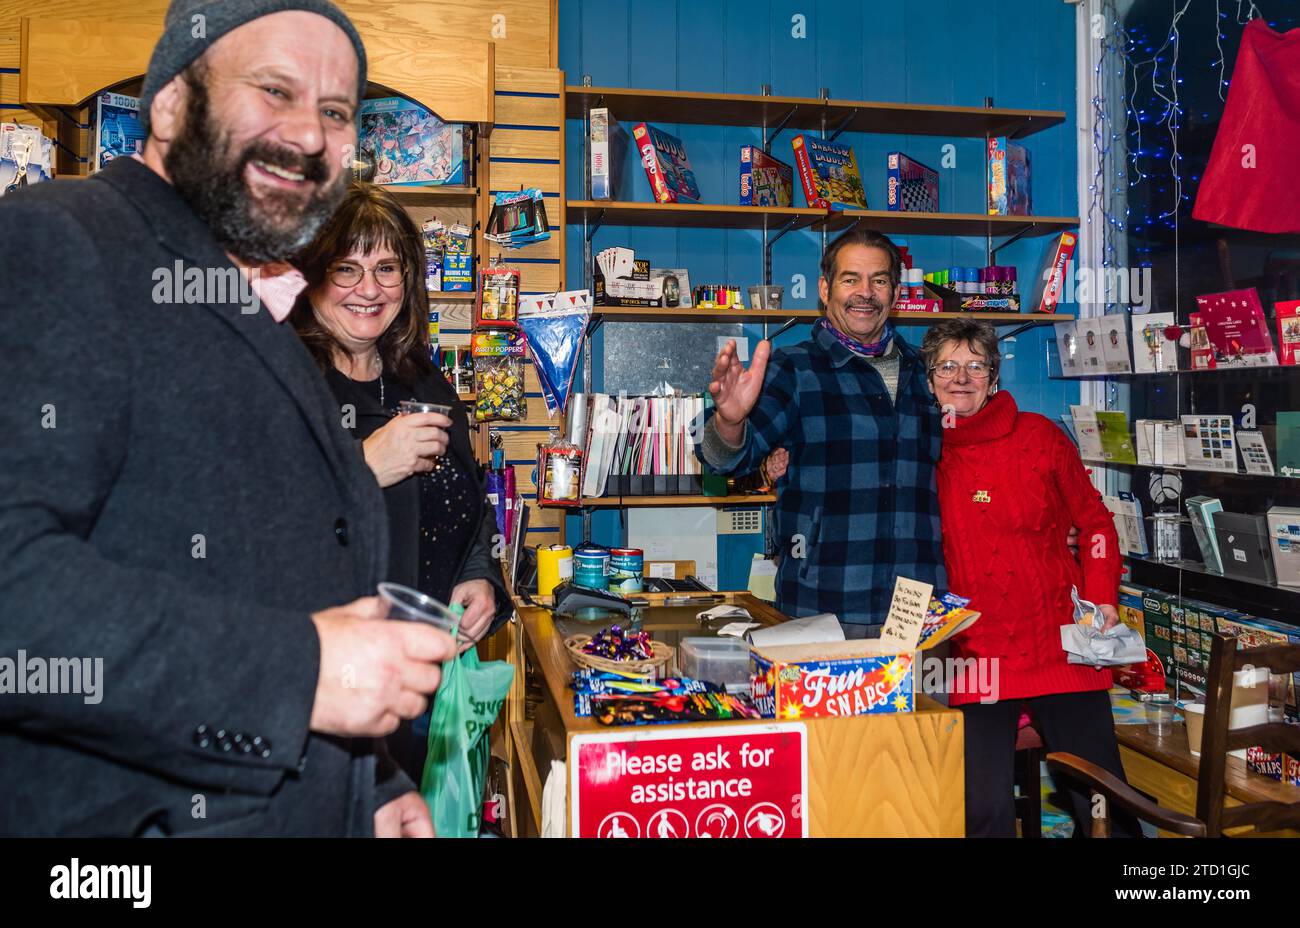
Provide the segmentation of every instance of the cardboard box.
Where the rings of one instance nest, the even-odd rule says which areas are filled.
[[[755,649],[751,657],[751,697],[764,717],[782,719],[820,718],[908,712],[915,710],[916,680],[922,669],[921,654],[976,622],[980,613],[968,613],[926,638],[915,652],[903,654],[889,653],[886,645],[873,639],[814,644],[780,646]]]
[[[1031,215],[1032,209],[1030,156],[1025,147],[1004,137],[989,137],[987,145],[987,172],[988,214],[993,215]]]
[[[380,185],[465,185],[470,183],[469,136],[462,125],[445,123],[418,104],[403,98],[393,97],[363,100],[358,109],[359,131],[358,148],[361,159],[374,165],[373,183]]]
[[[1032,312],[1041,313],[1053,313],[1057,312],[1077,243],[1077,234],[1070,232],[1062,232],[1049,250],[1041,267],[1038,279],[1034,282],[1033,295],[1030,306]],[[1126,359],[1128,347],[1126,333],[1123,348]],[[1111,318],[1106,318],[1104,322],[1113,322]]]
[[[1262,748],[1250,746],[1247,750],[1247,765],[1250,770],[1278,781],[1292,785],[1300,786],[1300,756],[1284,753],[1277,754],[1264,752]]]
[[[1140,588],[1126,585],[1122,585],[1119,589],[1118,606],[1117,610],[1121,620],[1124,624],[1138,633],[1148,645],[1142,603],[1143,592]]]
[[[1142,604],[1144,616],[1144,620],[1149,630],[1153,625],[1162,627],[1168,631],[1172,625],[1172,608],[1177,598],[1161,591],[1147,589],[1142,592]],[[1169,634],[1162,635],[1165,641],[1169,639]]]

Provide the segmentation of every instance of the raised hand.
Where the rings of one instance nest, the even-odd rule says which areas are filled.
[[[739,444],[743,437],[745,420],[761,395],[765,371],[772,346],[768,340],[760,341],[754,351],[750,366],[747,370],[737,356],[735,340],[729,340],[717,356],[708,387],[716,408],[715,421],[720,437],[732,445]]]

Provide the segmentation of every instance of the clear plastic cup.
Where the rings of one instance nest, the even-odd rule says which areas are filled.
[[[426,413],[440,413],[451,418],[453,411],[452,407],[446,405],[413,400],[401,400],[398,405],[398,412],[402,415]]]
[[[455,636],[461,620],[462,607],[458,605],[450,608],[432,597],[400,584],[386,582],[378,584],[378,593],[387,606],[387,619],[393,620],[425,622]]]
[[[405,415],[427,413],[440,413],[450,418],[454,415],[452,407],[446,405],[413,400],[401,400],[398,405],[398,415]],[[442,457],[440,454],[435,460],[435,468],[442,466]]]
[[[1165,737],[1171,734],[1174,714],[1174,706],[1168,694],[1158,694],[1146,702],[1146,716],[1148,732],[1158,737]]]

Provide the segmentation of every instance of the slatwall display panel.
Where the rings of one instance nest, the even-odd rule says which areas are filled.
[[[532,263],[561,263],[562,243],[562,228],[554,224],[552,219],[551,238],[520,248],[513,249],[489,242],[488,249],[489,258],[499,256],[504,264],[517,263],[521,264]],[[551,204],[548,203],[548,219]]]
[[[498,92],[495,101],[495,119],[498,127],[553,127],[558,128],[563,125],[563,114],[559,97],[547,96],[520,96],[508,91]],[[497,87],[502,88],[502,69],[497,68]]]
[[[537,97],[548,97],[552,94],[558,94],[562,88],[564,79],[563,71],[550,68],[522,66],[515,62],[511,62],[504,56],[498,55],[496,60],[495,81],[498,96],[505,95],[525,95]]]
[[[561,181],[558,157],[553,162],[539,163],[505,161],[494,156],[491,160],[490,175],[491,192],[516,192],[521,189],[535,187],[541,189],[545,193],[554,193],[559,191]]]

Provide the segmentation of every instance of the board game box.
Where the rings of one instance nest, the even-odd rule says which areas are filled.
[[[988,141],[988,214],[993,215],[1030,215],[1032,210],[1030,176],[1030,156],[1025,147],[1010,141],[1005,137],[990,137]]]
[[[810,208],[839,210],[852,209],[867,209],[867,199],[854,153],[851,148],[801,134],[794,137],[792,145],[801,184]]]
[[[145,135],[140,119],[140,101],[138,97],[108,92],[99,94],[90,110],[91,122],[90,136],[93,141],[95,149],[90,167],[91,174],[97,172],[117,157],[124,157],[143,152]]]
[[[618,200],[620,196],[624,180],[629,138],[625,130],[608,108],[593,108],[590,113],[590,158],[588,166],[588,188],[591,199]]]
[[[793,206],[793,167],[765,153],[760,146],[742,146],[740,154],[740,189],[739,204],[743,206],[788,207]]]
[[[643,122],[634,127],[633,135],[656,202],[662,203],[699,202],[700,192],[684,146],[680,139],[653,126]]]
[[[894,211],[939,212],[939,176],[936,171],[900,152],[890,152],[887,156],[887,210]]]
[[[373,167],[373,183],[380,185],[466,185],[470,183],[467,147],[472,138],[463,125],[445,123],[420,105],[403,98],[364,99],[359,108],[359,150],[361,160]]]

